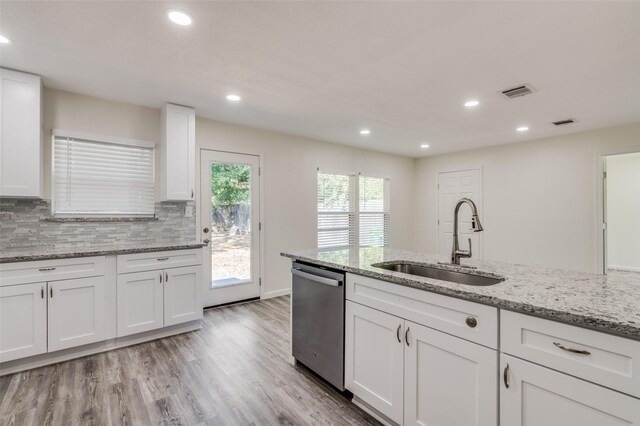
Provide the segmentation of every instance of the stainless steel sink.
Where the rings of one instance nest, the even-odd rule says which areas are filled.
[[[504,281],[505,278],[497,276],[486,276],[470,273],[466,273],[431,267],[403,262],[391,263],[373,264],[372,266],[383,269],[413,275],[462,284],[478,286],[485,286],[494,285]]]

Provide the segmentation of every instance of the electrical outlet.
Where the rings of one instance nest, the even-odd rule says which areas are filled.
[[[193,215],[193,206],[191,205],[186,205],[185,208],[185,217],[192,217]]]

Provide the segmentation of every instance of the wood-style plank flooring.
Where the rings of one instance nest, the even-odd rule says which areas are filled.
[[[0,378],[0,424],[5,425],[254,425],[364,425],[378,423],[335,390],[316,377],[304,367],[291,365],[288,361],[289,341],[289,297],[272,299],[224,307],[205,311],[203,328],[197,331],[32,370]]]

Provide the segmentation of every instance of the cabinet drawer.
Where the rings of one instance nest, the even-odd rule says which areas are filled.
[[[105,256],[99,256],[97,257],[80,257],[74,258],[10,263],[0,264],[0,286],[47,281],[53,281],[105,275]]]
[[[570,325],[503,310],[501,314],[501,346],[502,352],[510,354],[634,396],[640,397],[640,342]]]
[[[346,298],[351,300],[411,321],[496,349],[498,334],[498,312],[497,308],[484,305],[392,283],[352,274],[347,274]]]
[[[117,270],[118,274],[135,272],[139,272],[169,268],[199,265],[202,263],[202,249],[191,249],[189,250],[181,250],[130,254],[117,256]]]

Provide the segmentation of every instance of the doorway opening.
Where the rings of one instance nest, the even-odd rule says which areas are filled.
[[[640,229],[637,224],[640,217],[640,152],[603,156],[603,202],[602,211],[603,221],[602,225],[603,235],[603,269],[605,274],[611,270],[616,270],[640,272]]]

